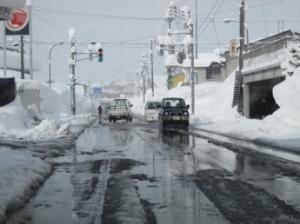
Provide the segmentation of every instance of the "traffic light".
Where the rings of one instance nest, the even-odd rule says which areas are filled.
[[[103,62],[103,49],[101,48],[99,48],[97,53],[98,55],[98,60],[99,62]]]

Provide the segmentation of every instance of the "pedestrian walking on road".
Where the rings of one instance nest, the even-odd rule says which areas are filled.
[[[102,108],[100,104],[98,107],[98,111],[99,123],[103,122],[102,121]]]

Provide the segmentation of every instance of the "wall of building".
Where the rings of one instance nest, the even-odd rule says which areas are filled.
[[[197,83],[201,83],[206,81],[206,68],[195,68],[195,74],[196,72],[195,78],[195,82]]]

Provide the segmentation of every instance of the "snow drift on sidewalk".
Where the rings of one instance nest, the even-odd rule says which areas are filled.
[[[22,206],[30,197],[43,181],[50,172],[51,168],[47,163],[37,158],[32,157],[29,153],[22,152],[10,150],[2,147],[0,150],[0,217],[0,224],[6,219],[5,214],[8,210],[15,209]]]

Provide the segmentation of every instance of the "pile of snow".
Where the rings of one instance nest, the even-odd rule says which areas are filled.
[[[46,176],[50,173],[51,169],[49,165],[38,158],[34,158],[28,153],[20,152],[11,150],[4,148],[0,148],[0,212],[0,223],[4,222],[6,218],[5,214],[9,210],[14,209],[20,207],[24,205],[25,201],[29,199],[35,189],[42,183]]]
[[[57,124],[67,123],[58,119],[62,118],[71,122],[80,122],[78,123],[90,122],[91,118],[91,114],[74,117],[70,115],[70,92],[66,85],[60,86],[54,90],[43,84],[37,81],[16,79],[17,87],[17,92],[23,92],[29,90],[37,90],[40,94],[40,102],[30,105],[26,108],[24,108],[20,101],[20,97],[17,97],[15,101],[7,105],[0,108],[0,131],[5,135],[18,135],[18,132],[22,132],[22,136],[33,136],[33,134],[24,133],[23,130],[30,126],[29,123],[32,122],[33,113],[37,117],[44,120],[41,124],[28,132],[32,133],[37,131],[37,130],[45,132],[44,135],[53,137],[53,132],[57,137],[57,132],[61,132]],[[82,96],[77,96],[77,113],[81,113],[96,112],[96,106],[86,98]],[[64,117],[69,115],[69,119]],[[50,134],[51,130],[53,131],[52,135]],[[38,103],[40,108],[37,108]]]
[[[2,107],[0,107],[0,135],[3,135],[9,133],[7,132],[21,131],[25,130],[26,126],[25,127],[26,122],[28,119],[27,113],[21,104],[20,99],[18,96],[13,103]]]

